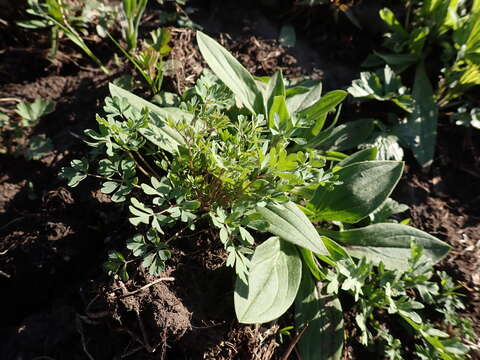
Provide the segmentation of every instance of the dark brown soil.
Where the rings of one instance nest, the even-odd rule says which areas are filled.
[[[30,135],[45,134],[52,140],[55,149],[39,160],[29,161],[12,153],[0,154],[0,287],[2,295],[0,302],[0,359],[7,359],[213,359],[280,359],[291,341],[288,336],[280,343],[279,329],[292,323],[280,323],[265,327],[240,325],[235,321],[232,292],[234,279],[231,269],[225,267],[225,254],[214,233],[187,234],[180,243],[160,282],[138,270],[127,283],[106,276],[101,268],[109,250],[122,247],[132,230],[125,218],[125,208],[110,202],[107,196],[101,194],[95,181],[87,180],[76,188],[70,189],[56,174],[73,159],[86,155],[89,149],[82,141],[84,129],[96,127],[95,116],[108,92],[107,83],[123,72],[117,69],[110,77],[96,70],[80,70],[71,64],[54,66],[46,59],[48,40],[29,44],[23,33],[5,36],[5,51],[0,52],[0,98],[34,99],[40,97],[57,101],[56,111],[43,118]],[[427,173],[411,164],[396,195],[397,199],[410,205],[413,225],[437,236],[452,246],[452,253],[437,267],[446,271],[465,287],[467,309],[466,316],[471,316],[480,332],[480,253],[478,238],[480,231],[480,135],[468,129],[444,125],[440,130],[436,162]],[[337,88],[348,84],[358,71],[364,49],[353,51],[353,45],[360,37],[346,25],[347,31],[327,37],[298,32],[299,45],[294,49],[283,48],[277,41],[280,22],[298,22],[298,9],[271,20],[255,7],[241,7],[242,14],[229,21],[233,5],[224,6],[214,0],[201,10],[198,19],[211,32],[227,32],[218,38],[255,75],[270,75],[279,68],[289,79],[307,75],[324,79],[327,88]],[[173,90],[183,90],[192,85],[204,66],[195,44],[192,30],[172,29],[174,70],[165,83]],[[0,103],[13,116],[15,102]],[[353,359],[355,349],[348,346],[345,356]],[[330,22],[325,22],[321,29],[329,31]],[[346,53],[350,58],[340,61]],[[21,46],[12,45],[19,39]]]
[[[467,313],[474,321],[477,334],[480,330],[480,249],[479,245],[480,223],[480,194],[478,190],[480,186],[480,135],[471,129],[458,127],[450,125],[440,125],[436,160],[427,174],[412,166],[408,168],[402,188],[402,200],[411,206],[412,225],[428,232],[450,244],[452,248],[448,256],[436,267],[440,270],[445,271],[463,286],[466,297]]]

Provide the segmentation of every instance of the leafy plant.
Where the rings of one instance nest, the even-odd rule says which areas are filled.
[[[1,152],[5,153],[10,148],[14,148],[14,152],[18,155],[22,155],[28,160],[38,160],[47,153],[52,150],[53,146],[49,138],[42,134],[30,137],[27,142],[19,141],[28,135],[33,127],[37,124],[41,117],[45,116],[53,112],[55,108],[55,102],[38,98],[31,103],[25,102],[19,102],[16,107],[15,112],[18,116],[17,118],[11,118],[4,114],[3,120],[0,124],[0,130],[2,147]]]
[[[387,51],[376,51],[365,61],[365,66],[371,67],[385,66],[383,70],[362,73],[360,79],[354,81],[349,91],[353,96],[362,99],[390,100],[405,110],[393,126],[393,132],[404,146],[410,148],[420,165],[427,166],[433,162],[438,117],[454,108],[463,109],[470,106],[470,100],[467,99],[468,91],[480,84],[480,36],[478,30],[480,26],[480,14],[477,0],[468,4],[454,0],[437,0],[420,2],[405,2],[406,12],[405,21],[403,25],[393,12],[386,8],[380,11],[380,16],[389,29],[383,46]],[[415,75],[410,91],[402,85],[398,75],[413,66]],[[426,64],[431,64],[433,69],[442,69],[436,73],[427,73]],[[464,118],[468,115],[463,112],[463,119],[459,123],[463,124],[476,123]],[[439,78],[438,82],[430,82],[432,78]],[[412,78],[406,75],[405,79]]]
[[[68,38],[91,58],[104,72],[108,74],[108,70],[90,49],[83,39],[81,33],[86,29],[86,21],[81,17],[76,16],[77,9],[64,2],[63,0],[46,0],[40,3],[39,0],[28,0],[29,9],[27,9],[27,13],[36,16],[42,20],[36,19],[24,21],[17,21],[17,25],[30,29],[34,29],[51,28],[51,58],[55,58],[58,50],[58,42],[64,33]]]
[[[138,37],[138,31],[141,19],[143,15],[148,2],[148,0],[122,0],[122,7],[126,22],[126,26],[122,28],[124,39],[127,41],[128,52],[135,51],[137,47]]]
[[[17,105],[16,109],[16,113],[22,118],[21,125],[25,127],[33,126],[38,122],[40,118],[53,112],[56,105],[54,101],[44,100],[40,98],[36,98],[33,103],[21,102]]]
[[[125,50],[120,45],[113,37],[109,36],[110,38],[134,66],[150,87],[153,94],[159,93],[163,81],[164,73],[166,69],[166,65],[164,59],[172,50],[168,44],[171,38],[171,36],[168,30],[160,28],[150,32],[150,40],[144,40],[142,44],[142,50],[136,53],[130,54]]]
[[[322,85],[287,87],[280,71],[268,78],[255,78],[226,50],[205,34],[198,32],[197,39],[201,53],[214,74],[207,72],[197,82],[196,86],[182,94],[180,107],[159,107],[112,84],[104,109],[106,116],[97,115],[98,131],[87,130],[88,144],[95,148],[97,159],[92,167],[78,160],[61,172],[74,187],[96,167],[95,177],[103,179],[102,192],[112,194],[112,201],[129,203],[130,223],[140,231],[129,242],[128,247],[150,272],[157,274],[170,254],[167,250],[184,233],[203,225],[218,228],[218,236],[227,253],[226,265],[234,268],[237,276],[234,299],[238,321],[245,323],[269,322],[281,316],[295,303],[296,327],[310,323],[299,343],[302,358],[338,358],[342,352],[343,332],[341,304],[334,291],[325,291],[330,272],[337,269],[351,280],[345,290],[354,289],[359,299],[362,291],[357,282],[366,280],[363,269],[375,265],[395,272],[408,270],[411,241],[424,247],[424,255],[435,263],[448,253],[449,246],[432,236],[406,225],[389,222],[369,224],[369,216],[382,211],[396,212],[389,198],[403,171],[403,163],[396,161],[375,161],[376,149],[366,149],[349,156],[340,152],[355,148],[373,132],[373,120],[365,119],[336,126],[340,104],[348,93],[338,90],[322,95]],[[108,269],[126,278],[126,258],[112,255]],[[411,302],[402,299],[399,309],[409,315]],[[260,243],[262,232],[274,235]]]
[[[376,345],[388,359],[402,359],[402,345],[401,340],[394,337],[387,332],[386,326],[383,322],[381,313],[386,312],[390,315],[396,317],[393,323],[402,325],[413,330],[412,335],[416,340],[417,355],[424,359],[463,359],[470,348],[463,343],[471,340],[476,336],[471,332],[472,323],[466,318],[459,317],[457,311],[463,309],[463,304],[459,300],[458,287],[453,287],[451,280],[443,273],[436,274],[442,279],[440,283],[432,278],[434,273],[431,260],[424,256],[422,247],[412,243],[411,256],[408,262],[408,267],[402,271],[394,271],[386,269],[382,263],[376,270],[372,263],[363,260],[356,264],[347,260],[341,260],[336,268],[328,271],[326,284],[327,292],[336,293],[341,291],[349,293],[355,299],[358,313],[355,318],[357,325],[361,332],[360,341],[365,345]],[[445,314],[445,321],[453,317],[459,319],[462,324],[455,324],[457,332],[449,335],[445,332],[447,324],[443,324],[444,329],[439,329],[424,319],[422,312],[425,306],[435,309],[441,314]],[[445,309],[444,303],[459,305]],[[383,339],[383,345],[378,347],[378,338]],[[467,331],[461,333],[457,331]]]

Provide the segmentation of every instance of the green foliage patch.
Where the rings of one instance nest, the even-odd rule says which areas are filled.
[[[93,149],[89,160],[75,160],[60,173],[74,187],[90,174],[102,180],[102,192],[109,194],[114,202],[125,203],[129,210],[129,221],[138,231],[128,242],[127,249],[131,252],[112,252],[105,266],[110,275],[118,273],[125,281],[136,260],[152,274],[159,275],[184,233],[203,227],[215,228],[226,253],[226,265],[234,269],[237,277],[234,300],[237,319],[243,323],[269,322],[279,318],[294,304],[296,328],[310,324],[298,347],[303,359],[339,359],[342,353],[343,341],[342,305],[338,296],[339,291],[351,293],[361,308],[357,320],[365,345],[371,341],[369,326],[373,309],[380,308],[403,318],[407,325],[440,353],[450,356],[452,352],[422,319],[417,311],[424,306],[406,290],[406,281],[424,300],[436,295],[427,270],[418,274],[413,269],[418,267],[420,247],[428,270],[448,253],[449,246],[429,234],[388,218],[406,209],[389,198],[403,172],[403,163],[396,161],[376,161],[377,149],[368,149],[349,155],[339,152],[353,149],[372,133],[374,120],[365,119],[337,125],[341,103],[348,93],[338,90],[322,95],[321,85],[287,87],[280,71],[269,78],[255,78],[230,54],[213,39],[199,32],[197,38],[202,55],[213,72],[206,71],[192,88],[184,92],[179,107],[157,106],[114,85],[110,86],[110,96],[105,100],[104,115],[97,115],[98,130],[86,130],[87,142]],[[396,340],[389,339],[392,351],[398,348]]]

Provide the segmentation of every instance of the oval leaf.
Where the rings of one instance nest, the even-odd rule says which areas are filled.
[[[312,129],[312,134],[317,135],[323,127],[328,113],[334,110],[336,106],[340,104],[344,100],[348,93],[342,90],[335,90],[326,94],[322,97],[315,103],[309,107],[299,112],[299,116],[304,117],[309,124],[310,122],[315,124]]]
[[[300,87],[294,88],[288,88],[287,95],[287,106],[290,113],[293,114],[306,108],[312,105],[320,99],[322,92],[322,83],[318,83],[318,84],[310,88],[306,88],[305,91],[295,91],[301,89]],[[288,96],[288,91],[293,95]]]
[[[317,216],[324,220],[337,221],[341,221],[349,223],[354,223],[366,217],[381,205],[389,196],[395,187],[399,180],[403,171],[403,163],[396,161],[368,161],[351,164],[335,172],[342,184],[336,185],[331,192],[322,187],[317,188],[311,203],[315,208]]]
[[[429,79],[426,73],[423,62],[417,66],[413,91],[413,97],[415,100],[415,105],[413,113],[411,113],[405,126],[408,128],[408,141],[414,155],[417,160],[422,167],[430,166],[433,161],[436,139],[437,129],[438,107],[434,98],[434,93]]]
[[[295,322],[297,329],[309,324],[307,328],[300,339],[297,347],[300,353],[302,360],[337,360],[341,359],[343,346],[343,315],[341,305],[339,299],[334,295],[326,295],[322,293],[323,286],[322,282],[316,282],[308,272],[304,271],[304,273],[298,295],[295,301]]]
[[[301,259],[294,245],[275,237],[269,239],[257,247],[251,261],[251,266],[247,285],[239,278],[237,278],[234,298],[235,310],[239,323],[263,323],[274,320],[287,311],[294,301],[300,285],[302,269]]]
[[[351,149],[366,141],[374,129],[375,124],[375,120],[371,119],[361,119],[342,124],[338,126],[329,128],[321,132],[308,143],[307,147],[318,148],[316,149],[335,151],[343,151]]]
[[[265,95],[265,103],[268,105],[266,110],[270,112],[272,105],[274,101],[274,98],[278,96],[285,97],[285,86],[283,76],[281,70],[277,70],[273,76],[269,79],[266,90]]]
[[[322,241],[320,236],[315,228],[306,215],[292,202],[288,202],[283,204],[269,205],[265,207],[258,206],[257,210],[269,224],[267,230],[273,234],[278,236],[284,240],[322,255],[330,255]]]
[[[383,262],[386,268],[394,270],[406,270],[410,267],[408,261],[411,254],[411,241],[415,240],[416,244],[423,247],[423,254],[429,258],[435,263],[441,260],[448,253],[450,246],[427,233],[409,226],[405,225],[390,223],[380,223],[361,228],[339,232],[330,230],[320,229],[318,230],[321,234],[329,237],[337,241],[345,247],[350,255],[358,258],[365,257],[370,261],[376,264]]]
[[[241,103],[249,110],[256,114],[265,114],[265,110],[263,96],[260,90],[257,86],[253,77],[228,51],[212,38],[197,30],[197,40],[201,54],[211,69],[236,96]]]
[[[375,146],[370,148],[364,149],[354,153],[351,155],[342,160],[337,164],[336,163],[336,167],[345,167],[354,163],[356,163],[366,161],[372,161],[376,159],[377,157],[378,150]]]
[[[142,110],[144,108],[148,108],[152,112],[160,116],[161,117],[170,119],[177,122],[185,118],[188,119],[192,119],[193,118],[192,114],[185,112],[178,108],[174,107],[160,107],[126,90],[119,87],[112,83],[109,83],[109,90],[112,97],[126,98],[129,104],[138,110]]]

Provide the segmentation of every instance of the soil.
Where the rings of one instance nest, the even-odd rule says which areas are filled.
[[[108,277],[101,268],[110,249],[122,247],[132,230],[126,220],[126,209],[98,191],[98,183],[88,179],[75,188],[68,188],[57,174],[70,160],[84,156],[90,150],[82,141],[84,129],[96,127],[95,116],[108,92],[107,83],[131,70],[116,67],[112,58],[108,68],[117,69],[108,76],[95,69],[79,70],[75,63],[89,63],[64,40],[61,49],[72,62],[52,64],[47,58],[48,42],[42,34],[36,34],[32,40],[24,32],[1,25],[0,36],[8,31],[2,42],[5,50],[0,53],[0,99],[11,98],[31,101],[38,97],[57,101],[56,110],[42,119],[29,135],[46,134],[52,141],[55,148],[39,160],[28,161],[12,152],[0,155],[0,287],[3,295],[0,300],[0,359],[19,359],[280,359],[286,353],[290,337],[280,343],[278,333],[291,319],[268,327],[239,325],[234,318],[232,292],[235,275],[225,265],[225,254],[214,234],[207,231],[185,236],[160,280],[138,270],[127,282]],[[286,13],[276,13],[271,17],[248,2],[241,7],[211,1],[200,7],[195,19],[210,33],[222,34],[217,37],[252,72],[259,76],[272,74],[279,68],[289,78],[312,77],[323,81],[327,89],[342,88],[359,73],[359,64],[372,46],[376,29],[370,29],[368,35],[358,32],[345,18],[339,20],[344,30],[334,32],[331,18],[323,23],[321,36],[310,26],[299,24],[303,10],[295,8]],[[433,167],[426,171],[416,167],[412,158],[395,197],[409,206],[413,225],[438,237],[452,245],[451,254],[437,267],[448,273],[464,287],[466,310],[464,316],[471,316],[480,334],[480,250],[478,238],[480,231],[480,134],[470,129],[455,127],[445,123],[440,127],[436,158]],[[174,28],[172,34],[174,47],[172,52],[173,70],[165,82],[170,91],[182,91],[192,85],[205,66],[194,43],[194,31]],[[297,35],[298,46],[291,49],[281,46],[277,40],[282,23],[293,23],[305,30]],[[345,359],[365,359],[354,345],[346,345]],[[18,121],[13,112],[15,101],[1,101],[0,107]],[[358,50],[352,45],[359,42],[365,46]],[[233,21],[229,14],[240,11]],[[109,47],[100,44],[101,52]],[[289,359],[297,359],[293,352]]]

